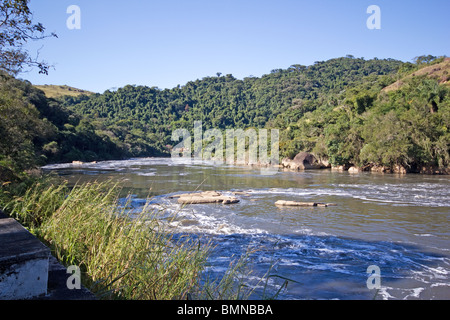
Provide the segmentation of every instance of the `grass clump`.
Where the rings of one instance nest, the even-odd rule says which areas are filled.
[[[30,229],[51,247],[56,257],[66,265],[77,265],[81,268],[83,284],[103,299],[133,299],[158,300],[187,299],[190,294],[199,290],[199,282],[210,248],[208,243],[202,245],[199,240],[194,241],[186,236],[176,240],[166,231],[163,224],[156,214],[145,206],[139,216],[135,213],[130,217],[127,206],[118,206],[120,190],[117,184],[95,182],[79,185],[69,188],[65,184],[59,185],[37,183],[22,196],[11,201],[7,208],[10,213]]]
[[[173,235],[166,227],[164,212],[149,208],[149,202],[138,212],[130,210],[130,202],[120,202],[122,191],[118,183],[106,182],[95,182],[80,184],[70,187],[65,183],[54,183],[48,179],[40,179],[18,196],[4,188],[0,190],[0,204],[9,214],[20,222],[50,247],[54,256],[66,266],[75,265],[79,267],[82,273],[81,277],[82,283],[101,299],[156,300],[192,299],[199,300],[245,300],[254,298],[263,299],[276,299],[281,290],[286,288],[288,278],[275,294],[268,292],[268,279],[279,276],[271,274],[271,269],[261,278],[255,275],[249,266],[254,250],[249,250],[238,259],[232,261],[224,275],[213,280],[207,272],[208,258],[214,248],[210,241],[203,241],[201,237],[184,235]],[[250,284],[248,278],[259,279]],[[257,294],[256,288],[263,289]]]
[[[228,268],[222,277],[215,279],[210,279],[207,274],[206,279],[201,290],[198,294],[197,299],[202,300],[250,300],[254,299],[261,300],[276,300],[282,291],[286,289],[289,282],[297,282],[293,280],[273,273],[272,270],[276,265],[277,261],[272,261],[268,270],[263,276],[255,274],[251,264],[252,256],[260,250],[258,249],[249,249],[239,257],[230,261]],[[282,280],[282,284],[275,285],[276,290],[269,288],[269,279],[278,278]]]

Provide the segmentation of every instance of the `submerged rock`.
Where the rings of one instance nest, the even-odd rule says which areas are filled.
[[[207,196],[213,197],[217,196],[221,196],[222,195],[218,192],[214,191],[206,191],[202,192],[197,192],[181,194],[173,195],[168,198],[180,198],[189,197],[193,197],[200,196],[198,197]]]
[[[246,192],[240,191],[233,191],[235,192],[231,192],[235,195],[239,195],[249,197],[247,196],[251,196]]]
[[[274,203],[277,206],[284,206],[303,207],[323,207],[334,206],[337,204],[331,203],[326,203],[306,202],[300,202],[292,201],[280,200]]]
[[[332,171],[338,171],[340,172],[348,170],[349,167],[345,165],[339,165],[337,166],[333,166],[331,167]]]

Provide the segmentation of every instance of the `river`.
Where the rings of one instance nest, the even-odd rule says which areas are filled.
[[[450,180],[448,176],[408,175],[336,172],[328,170],[312,170],[301,172],[280,171],[272,175],[265,175],[257,168],[190,160],[173,160],[169,158],[142,158],[120,161],[109,161],[79,165],[61,164],[45,166],[43,170],[57,173],[72,183],[96,180],[117,180],[131,196],[133,207],[138,211],[150,195],[152,207],[171,215],[170,225],[176,234],[188,233],[211,239],[216,246],[209,260],[207,271],[217,276],[225,271],[231,261],[249,250],[257,250],[250,257],[249,267],[255,272],[247,277],[250,284],[259,286],[252,297],[257,299],[277,292],[286,279],[292,280],[279,294],[279,299],[450,299]],[[238,190],[239,203],[230,205],[208,204],[182,206],[167,196],[198,190],[214,190],[229,194]],[[278,200],[336,203],[336,206],[325,207],[279,208],[273,204]],[[366,270],[372,265],[379,267],[379,279]],[[256,283],[270,268],[270,277],[261,283]],[[379,285],[378,289],[368,286],[368,282]]]

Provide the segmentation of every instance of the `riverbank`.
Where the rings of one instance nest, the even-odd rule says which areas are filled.
[[[335,166],[331,165],[328,159],[323,159],[314,155],[313,153],[301,152],[292,159],[286,158],[282,160],[281,167],[286,170],[299,171],[314,169],[329,169],[342,172],[347,171],[350,173],[369,172],[382,173],[405,174],[411,173],[433,175],[450,175],[450,168],[440,168],[432,165],[426,166],[427,165],[408,168],[404,166],[397,164],[390,166],[386,166],[378,164],[370,164],[362,166],[356,166],[352,164],[348,164]]]
[[[185,300],[246,299],[253,288],[243,289],[237,277],[239,271],[246,262],[246,253],[242,251],[242,258],[230,262],[227,272],[219,278],[211,278],[205,271],[208,257],[214,249],[208,240],[197,236],[176,236],[167,228],[166,219],[160,219],[161,210],[154,210],[147,204],[140,208],[138,212],[132,208],[131,203],[122,201],[122,190],[117,183],[107,182],[82,183],[68,188],[66,182],[55,183],[49,179],[33,184],[22,196],[13,196],[11,201],[6,205],[9,215],[21,223],[49,248],[57,260],[50,258],[49,293],[35,299],[64,299]],[[72,293],[65,287],[68,275],[66,271],[68,266],[76,266],[81,272],[80,276],[83,286],[94,294],[89,296],[87,291]]]
[[[198,290],[200,275],[204,267],[205,260],[210,249],[207,244],[201,244],[191,239],[174,241],[159,223],[156,215],[144,209],[140,218],[128,218],[128,209],[119,204],[118,197],[120,190],[117,184],[106,182],[78,185],[70,189],[63,183],[58,185],[42,183],[35,184],[20,197],[15,197],[6,207],[9,214],[26,227],[52,250],[52,254],[65,266],[75,265],[80,269],[83,285],[90,289],[100,299],[150,299],[161,300],[186,299],[188,294],[192,294]]]
[[[428,165],[409,167],[396,164],[391,166],[387,166],[379,164],[370,164],[361,166],[357,166],[352,164],[336,165],[332,165],[328,159],[316,156],[315,154],[307,152],[300,152],[293,158],[284,158],[276,164],[256,162],[253,163],[246,161],[239,160],[234,162],[234,165],[256,168],[262,168],[289,171],[299,171],[329,169],[333,171],[355,173],[366,172],[396,174],[413,174],[436,175],[450,175],[450,167],[439,167],[432,165]],[[70,163],[60,163],[48,164],[47,167],[68,166],[79,167],[88,166],[107,161],[122,161],[128,159],[117,159],[115,160],[101,160],[88,162],[78,161],[74,161]],[[166,156],[168,157],[157,157],[158,159],[163,158],[170,159],[176,162],[185,160],[198,161],[196,158],[174,157]],[[220,164],[225,164],[225,162],[209,160],[209,162]],[[143,157],[151,159],[156,157]]]

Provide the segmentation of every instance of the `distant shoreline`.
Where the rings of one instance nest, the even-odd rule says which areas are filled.
[[[327,161],[321,160],[315,163],[300,163],[294,159],[289,159],[285,158],[278,165],[243,162],[236,162],[232,165],[259,168],[268,168],[270,167],[277,168],[281,171],[294,172],[301,172],[315,170],[329,170],[332,172],[347,172],[351,174],[356,174],[366,172],[370,173],[393,174],[401,175],[408,174],[433,175],[450,175],[450,168],[439,168],[432,166],[423,166],[420,171],[410,171],[402,166],[397,165],[392,168],[380,165],[368,165],[363,167],[359,167],[351,165],[331,166]],[[80,166],[110,161],[124,161],[138,159],[156,159],[160,158],[165,159],[174,159],[169,156],[150,156],[148,157],[125,158],[119,159],[114,159],[91,161],[78,161],[54,163],[50,163],[40,167],[40,169],[44,169],[53,170],[47,167],[62,165]],[[226,164],[226,161],[216,161],[216,163],[222,164]],[[200,160],[193,157],[189,160]],[[201,160],[204,161],[209,161],[214,162],[213,160]],[[177,159],[184,159],[183,156]]]

